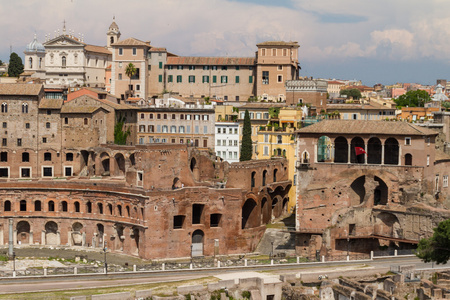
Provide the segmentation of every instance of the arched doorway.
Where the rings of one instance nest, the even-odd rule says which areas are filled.
[[[82,223],[76,222],[72,225],[72,244],[75,246],[82,246],[83,244],[83,236],[81,231],[83,227]]]
[[[252,199],[247,199],[242,208],[242,224],[241,229],[252,228],[258,226],[259,220],[257,217],[256,213],[256,209],[255,209],[257,205],[255,201]]]
[[[378,138],[374,137],[372,137],[368,142],[368,147],[367,160],[369,164],[381,164],[382,153],[382,149],[381,142]]]
[[[327,136],[322,136],[318,139],[317,150],[317,158],[318,162],[329,162],[331,159],[331,139]]]
[[[108,153],[105,152],[100,155],[101,165],[101,173],[99,173],[103,176],[109,176],[110,174],[110,157]]]
[[[50,221],[45,224],[45,244],[48,245],[58,245],[59,243],[58,228],[58,226],[55,222],[51,221]]]
[[[268,202],[266,197],[264,197],[261,202],[261,222],[262,224],[266,224],[270,222],[271,216],[270,207],[271,206],[266,203]]]
[[[334,144],[335,149],[334,160],[335,163],[348,163],[348,143],[346,138],[341,136],[335,139]]]
[[[203,256],[203,248],[204,234],[202,230],[197,230],[193,232],[192,237],[192,251],[191,253],[192,257]]]
[[[399,146],[398,141],[394,138],[388,138],[385,143],[385,147],[384,162],[386,164],[397,165],[399,160],[398,155],[399,157]]]
[[[408,154],[405,154],[405,165],[412,165],[412,155],[410,153],[406,153]]]
[[[118,153],[114,156],[115,162],[115,175],[118,176],[125,176],[125,159],[122,153]]]
[[[17,244],[29,244],[30,238],[30,224],[26,221],[21,221],[16,224],[17,235]]]
[[[359,137],[356,137],[352,139],[351,144],[351,163],[356,163],[360,164],[365,162],[365,154],[364,153],[357,155],[356,150],[357,146],[359,148],[365,149],[364,139],[363,141],[363,139]]]

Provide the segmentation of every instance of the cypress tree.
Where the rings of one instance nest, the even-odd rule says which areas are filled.
[[[243,128],[243,132],[241,149],[240,154],[240,161],[244,161],[251,160],[252,158],[252,149],[251,128],[251,124],[250,115],[248,111],[246,109],[245,114]]]
[[[11,53],[9,62],[8,71],[8,76],[11,77],[18,77],[24,70],[24,66],[22,62],[22,59],[14,52],[12,53]]]

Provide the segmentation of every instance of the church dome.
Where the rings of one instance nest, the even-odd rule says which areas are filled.
[[[37,41],[36,35],[35,34],[34,40],[30,43],[28,44],[26,48],[26,52],[41,52],[45,53],[45,48],[42,44]]]

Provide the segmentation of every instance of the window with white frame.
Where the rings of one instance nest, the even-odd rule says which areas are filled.
[[[268,146],[264,146],[263,150],[263,154],[264,156],[268,156],[269,154],[269,147]]]
[[[221,140],[217,140],[217,146],[221,146]]]
[[[411,145],[411,137],[405,137],[405,145]]]
[[[264,134],[264,143],[268,143],[269,141],[269,135],[268,134]]]
[[[444,175],[443,178],[443,187],[448,187],[448,175]]]

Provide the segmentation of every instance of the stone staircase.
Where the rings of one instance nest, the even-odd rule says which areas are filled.
[[[275,256],[283,256],[283,254],[287,256],[295,255],[295,229],[295,222],[293,223],[294,218],[295,220],[295,214],[288,217],[274,222],[272,226],[266,229],[265,233],[260,242],[255,252],[265,255],[271,255],[272,251],[272,247]]]

